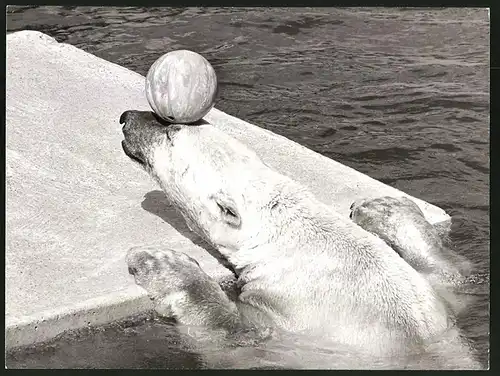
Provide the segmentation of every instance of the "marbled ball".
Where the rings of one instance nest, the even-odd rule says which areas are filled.
[[[178,50],[163,54],[150,68],[146,77],[146,94],[148,102],[156,114],[168,122],[189,124],[197,121],[204,117],[214,105],[217,92],[217,79],[214,69],[204,57],[194,52],[187,50]]]

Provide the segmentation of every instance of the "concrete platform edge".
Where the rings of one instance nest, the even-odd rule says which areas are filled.
[[[15,348],[47,341],[66,331],[82,328],[86,326],[99,326],[131,316],[147,312],[153,309],[151,301],[144,290],[133,287],[124,290],[84,301],[70,306],[65,306],[49,311],[41,312],[35,315],[27,316],[14,319],[6,319],[5,339],[6,351]]]

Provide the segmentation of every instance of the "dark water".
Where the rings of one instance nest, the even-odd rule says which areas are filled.
[[[220,85],[220,93],[216,108],[282,135],[383,182],[445,209],[453,218],[451,237],[455,250],[476,263],[476,273],[489,274],[489,80],[489,18],[486,9],[450,8],[349,8],[159,8],[41,7],[35,8],[10,8],[7,15],[7,30],[11,32],[25,29],[37,30],[103,58],[145,75],[151,64],[162,54],[173,49],[191,49],[205,56],[216,69]],[[461,325],[474,343],[483,362],[487,363],[489,342],[489,287],[487,283],[477,287],[477,302],[461,317]]]

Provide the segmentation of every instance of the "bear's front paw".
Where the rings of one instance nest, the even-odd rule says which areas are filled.
[[[152,247],[133,247],[128,251],[127,258],[129,273],[133,275],[136,283],[147,291],[150,298],[154,301],[156,310],[163,315],[171,316],[173,307],[185,300],[190,288],[195,284],[209,278],[200,267],[196,260],[183,253],[170,250],[160,249]]]
[[[415,227],[422,227],[422,224],[427,224],[424,215],[418,206],[411,200],[405,197],[392,197],[386,196],[374,199],[364,199],[356,201],[350,207],[351,210],[350,217],[353,221],[366,230],[375,234],[387,240],[397,236],[398,231],[403,226],[407,226],[411,224],[418,225]]]
[[[436,268],[441,269],[446,267],[446,263],[442,259],[443,248],[441,240],[436,230],[426,219],[419,207],[411,200],[405,197],[380,197],[382,198],[359,200],[352,204],[350,217],[357,224],[364,229],[380,237],[413,267],[419,271],[428,273],[433,272]]]

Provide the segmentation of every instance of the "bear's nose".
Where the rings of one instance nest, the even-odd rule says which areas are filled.
[[[128,110],[124,112],[121,115],[119,120],[120,124],[124,124],[124,123],[128,122],[129,119],[131,115],[132,111]]]
[[[124,124],[122,128],[122,132],[126,138],[128,137],[133,126],[134,122],[132,121],[134,116],[134,112],[132,111],[125,111],[120,117],[119,122],[120,120],[120,124]]]

